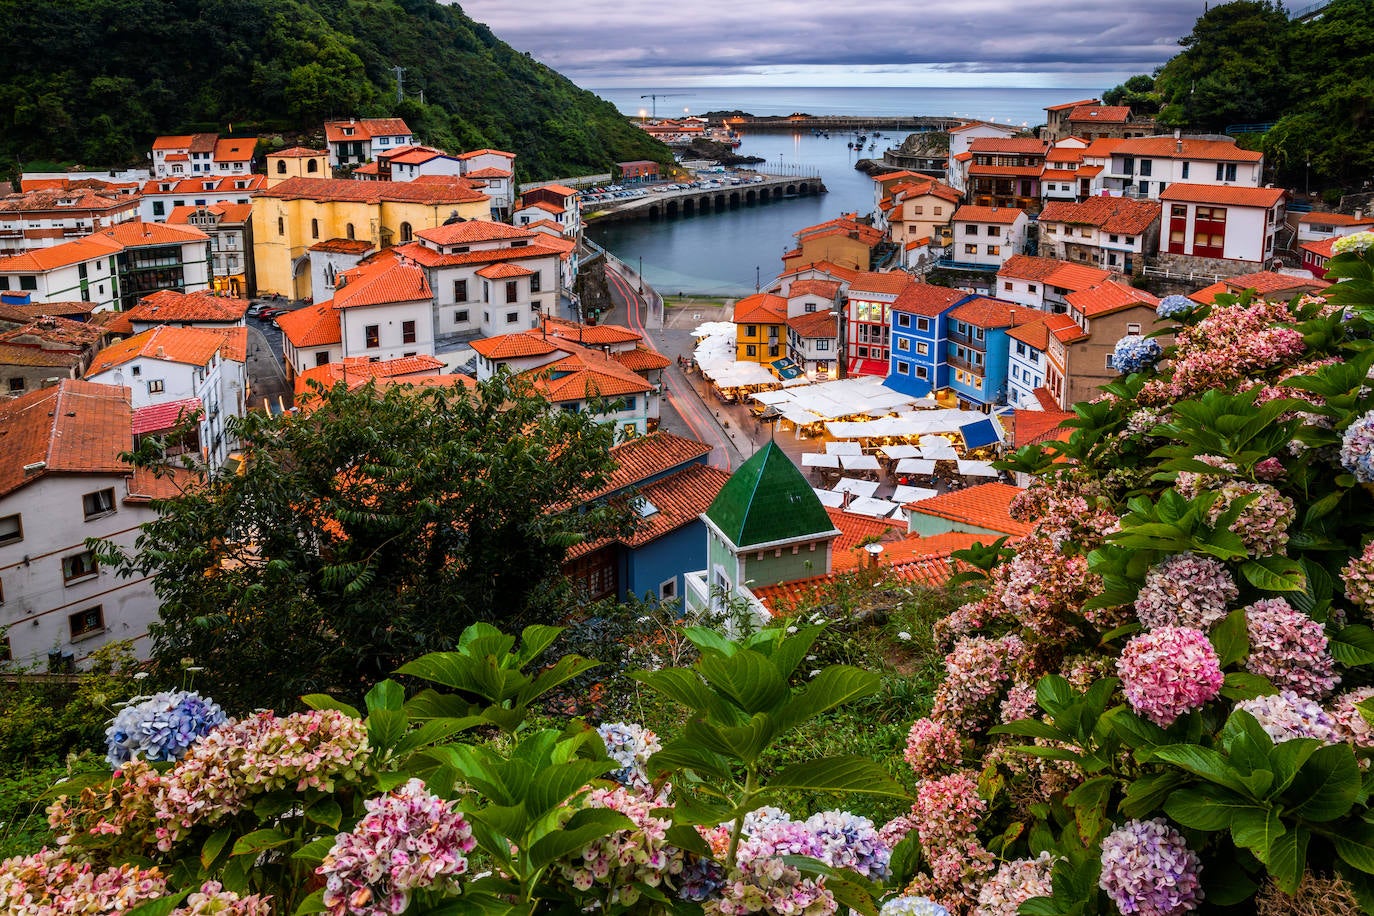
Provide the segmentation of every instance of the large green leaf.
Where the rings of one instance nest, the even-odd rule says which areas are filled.
[[[1148,774],[1137,779],[1128,786],[1118,807],[1121,814],[1131,818],[1144,818],[1162,807],[1167,797],[1185,782],[1186,776],[1174,770],[1167,770],[1162,772]]]
[[[1225,668],[1238,662],[1249,653],[1249,642],[1245,613],[1243,609],[1235,611],[1228,615],[1211,630],[1208,637],[1216,651],[1220,667]]]
[[[880,795],[906,799],[910,793],[889,776],[885,769],[870,759],[854,756],[840,756],[812,760],[789,766],[769,780],[767,785],[770,790],[787,789],[820,792],[848,792]]]
[[[289,834],[277,829],[260,829],[251,832],[239,838],[233,845],[231,852],[231,856],[256,855],[264,851],[290,844],[294,838]]]
[[[167,916],[180,905],[191,893],[192,889],[188,889],[155,899],[145,901],[124,911],[124,916]]]
[[[1246,798],[1222,788],[1209,785],[1196,788],[1180,789],[1170,795],[1164,806],[1164,811],[1174,820],[1185,827],[1214,832],[1229,829],[1236,815],[1248,811],[1265,810]]]
[[[533,868],[541,868],[556,860],[581,849],[593,841],[618,830],[633,828],[633,822],[619,812],[603,809],[584,809],[576,812],[565,827],[541,838],[528,851],[528,861]]]
[[[1306,586],[1305,574],[1301,565],[1295,560],[1281,556],[1266,556],[1247,561],[1241,565],[1241,574],[1255,587],[1266,591],[1277,592],[1301,592]]]
[[[311,710],[335,710],[343,712],[350,717],[356,719],[361,718],[360,712],[354,707],[325,694],[308,694],[301,697],[301,703]]]
[[[1269,873],[1281,890],[1290,895],[1295,894],[1306,869],[1306,858],[1310,834],[1305,828],[1299,827],[1275,837],[1265,862]]]
[[[688,770],[720,780],[728,780],[732,774],[727,761],[718,754],[685,742],[672,742],[660,751],[651,756],[647,766],[651,773],[675,772],[681,770]]]
[[[1235,769],[1223,755],[1211,749],[1189,744],[1175,744],[1154,749],[1153,754],[1155,759],[1170,763],[1206,780],[1242,793],[1246,790]]]
[[[1256,806],[1238,810],[1234,814],[1230,825],[1233,840],[1239,846],[1250,849],[1261,861],[1267,863],[1272,846],[1288,831],[1275,809],[1265,806]]]
[[[670,668],[654,671],[637,671],[630,674],[633,678],[680,705],[702,714],[721,712],[725,703],[708,688],[694,670],[679,668]]]
[[[1331,837],[1338,854],[1343,861],[1365,873],[1374,874],[1374,825],[1364,821],[1358,821],[1352,824],[1345,825]]]
[[[1347,667],[1353,667],[1374,664],[1374,630],[1362,624],[1346,626],[1329,638],[1329,649],[1334,659]]]
[[[1360,772],[1350,745],[1342,743],[1322,747],[1312,753],[1297,773],[1284,797],[1285,802],[1293,814],[1309,821],[1319,823],[1333,820],[1346,814],[1354,804],[1360,789]]]
[[[369,742],[377,751],[388,752],[393,751],[404,735],[409,725],[409,717],[403,709],[379,708],[370,711],[367,720]]]
[[[524,798],[531,817],[539,817],[563,803],[593,779],[603,775],[617,766],[612,760],[574,760],[559,765],[542,768],[534,780]]]
[[[809,682],[801,692],[787,700],[775,717],[778,732],[783,733],[843,704],[875,693],[881,688],[881,679],[877,674],[849,666],[834,665],[824,668],[820,674]]]
[[[775,710],[790,694],[786,680],[769,658],[753,650],[741,650],[728,657],[715,653],[705,653],[699,661],[698,667],[703,677],[712,688],[727,697],[748,715]]]

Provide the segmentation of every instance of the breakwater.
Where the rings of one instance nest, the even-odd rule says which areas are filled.
[[[723,124],[736,132],[802,132],[818,130],[832,132],[858,132],[871,134],[875,131],[904,131],[909,132],[942,131],[967,123],[967,118],[927,116],[875,117],[869,116],[734,116],[723,119]]]
[[[585,224],[634,220],[653,220],[726,211],[789,198],[824,194],[827,190],[818,173],[786,176],[759,175],[759,180],[749,180],[737,185],[710,188],[675,190],[616,201],[584,204],[582,215]]]

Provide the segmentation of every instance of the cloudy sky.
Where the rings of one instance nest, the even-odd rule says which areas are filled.
[[[1148,72],[1172,56],[1203,10],[1203,0],[1152,0],[1143,4],[1109,0],[868,0],[860,4],[833,0],[695,0],[678,8],[659,0],[568,0],[535,4],[498,0],[466,0],[460,4],[469,16],[490,26],[500,38],[557,69],[584,87],[763,86],[982,86],[1100,87],[1114,85],[1133,73]]]

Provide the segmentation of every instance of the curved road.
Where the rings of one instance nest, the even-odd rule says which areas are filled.
[[[676,362],[675,354],[667,353],[671,361],[665,373],[665,390],[671,407],[698,440],[713,447],[708,459],[711,465],[730,471],[741,462],[741,453],[714,415],[699,398],[691,382]],[[616,308],[624,308],[627,326],[641,335],[647,347],[657,352],[662,352],[645,326],[644,317],[647,307],[643,299],[630,282],[608,265],[606,272],[612,300]]]

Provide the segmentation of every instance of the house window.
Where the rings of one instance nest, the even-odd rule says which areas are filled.
[[[402,322],[402,344],[416,343],[416,322],[412,320]]]
[[[910,350],[910,340],[904,337],[898,337],[897,342],[897,350],[906,352]]]
[[[8,388],[10,393],[22,393],[26,387],[26,383],[24,377],[12,377],[8,379]]]
[[[1011,291],[1013,288],[1013,284],[1009,281],[1005,281],[1003,287],[1005,291]]]
[[[68,584],[93,577],[98,574],[98,567],[94,551],[88,550],[62,558],[62,567],[64,582]]]
[[[308,173],[315,173],[319,171],[319,165],[318,161],[312,158],[313,159],[308,160],[306,169]],[[280,164],[283,166],[280,171],[284,172],[284,162]]]
[[[23,541],[22,517],[19,513],[0,518],[0,545],[6,545]]]
[[[519,313],[516,311],[506,312],[506,324],[513,324],[517,322],[519,318]]]
[[[999,233],[999,229],[995,226],[987,226],[985,235],[996,237]]]
[[[977,227],[974,225],[966,225],[965,235],[977,235]]]
[[[154,216],[165,216],[165,202],[161,201],[154,201],[152,205],[152,211]]]
[[[1142,159],[1140,162],[1139,174],[1142,176],[1152,176],[1152,165],[1153,161],[1149,159]]]
[[[757,357],[757,349],[756,345],[746,345],[746,355],[750,357]]]
[[[311,224],[311,235],[312,239],[319,239],[319,224],[318,219],[312,217]]]
[[[897,327],[910,328],[910,316],[905,314],[898,314],[896,317]]]
[[[933,214],[936,216],[941,216],[943,213],[943,206],[935,206],[933,209]]]
[[[916,324],[917,331],[928,331],[930,328],[930,319],[918,316]]]
[[[277,172],[282,175],[286,174],[287,170],[286,162],[283,160],[279,160],[277,164]]]
[[[757,335],[757,329],[756,325],[745,325],[745,337],[753,337]]]
[[[672,578],[661,583],[659,587],[659,597],[660,601],[667,601],[674,600],[677,596],[677,582],[676,578]]]
[[[910,363],[903,361],[896,362],[897,372],[902,375],[910,375]]]
[[[100,490],[82,496],[84,518],[89,520],[115,512],[114,493],[113,487]]]
[[[1216,172],[1216,180],[1221,181],[1232,182],[1237,180],[1237,165],[1234,163],[1227,164],[1218,162]]]
[[[918,342],[916,348],[916,354],[924,356],[928,356],[930,347],[928,343],[922,342]]]
[[[1182,163],[1181,170],[1181,175],[1182,179],[1186,181],[1189,177],[1190,163],[1186,161]]]
[[[277,217],[277,227],[279,236],[285,236],[285,224],[284,217]]]
[[[102,633],[105,628],[103,617],[103,608],[100,604],[69,615],[70,637],[72,641]]]
[[[831,341],[827,339],[820,339],[816,341],[815,348],[818,351],[829,351],[830,347]]]
[[[316,367],[326,366],[329,362],[329,355],[328,351],[319,351],[314,354],[315,364]]]
[[[165,381],[161,379],[151,380],[147,382],[148,390],[149,394],[156,394],[163,393],[165,389]]]
[[[355,229],[353,223],[347,223],[346,226],[346,238],[350,240],[355,240]]]
[[[380,344],[379,335],[379,325],[370,325],[365,327],[365,347],[369,349],[379,348]]]
[[[402,222],[400,226],[400,239],[402,243],[407,243],[413,240],[413,230],[412,225],[408,222]]]
[[[924,211],[923,206],[918,205],[914,207],[914,214],[918,216],[923,215]]]
[[[1026,354],[1026,345],[1022,342],[1018,342],[1016,345],[1016,351],[1018,356],[1024,357]]]
[[[915,377],[919,379],[928,379],[928,368],[922,365],[917,365],[915,369]]]
[[[1028,292],[1035,295],[1038,291],[1038,284],[1028,284]]]
[[[817,307],[815,303],[804,303],[804,312],[808,313],[812,313],[816,311]]]
[[[513,303],[518,301],[518,282],[513,280],[505,283],[505,301],[508,303]]]
[[[530,289],[531,293],[537,293],[542,291],[541,273],[535,271],[530,278]]]
[[[456,280],[454,283],[454,297],[456,302],[464,302],[468,301],[468,280]]]
[[[780,356],[780,346],[776,344],[770,344],[769,349],[769,358],[775,358]]]
[[[1108,369],[1114,369],[1112,360],[1113,354],[1111,353],[1107,353],[1105,359],[1105,367]]]
[[[989,255],[1000,255],[1000,246],[996,245],[987,245],[986,248],[986,253]]]
[[[965,244],[964,249],[964,253],[972,255],[977,253],[977,244]]]
[[[469,321],[469,310],[456,310],[454,314],[454,322],[457,324],[465,323]]]

